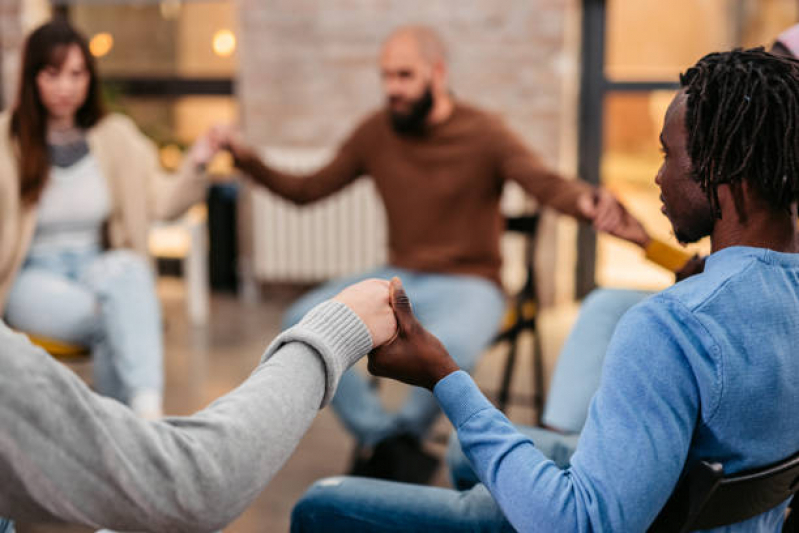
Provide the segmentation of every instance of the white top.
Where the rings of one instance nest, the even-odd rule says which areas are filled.
[[[38,204],[37,223],[30,252],[83,250],[100,246],[102,241],[102,225],[111,213],[111,199],[108,184],[94,156],[90,152],[69,167],[52,166],[49,179]]]

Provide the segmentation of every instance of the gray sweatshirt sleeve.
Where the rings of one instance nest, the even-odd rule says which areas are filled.
[[[142,421],[123,405],[92,393],[76,375],[0,323],[0,516],[22,519],[59,519],[94,527],[146,531],[211,531],[220,529],[240,514],[267,484],[292,453],[321,406],[334,393],[340,374],[372,348],[369,330],[347,306],[331,301],[314,308],[299,325],[283,333],[274,341],[251,376],[236,389],[191,417],[175,417],[156,422]]]

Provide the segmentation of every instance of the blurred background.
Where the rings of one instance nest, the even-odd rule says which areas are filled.
[[[127,113],[160,148],[163,166],[176,169],[187,146],[213,123],[239,123],[247,139],[275,164],[299,171],[321,165],[365,113],[382,104],[376,61],[381,43],[393,27],[406,23],[426,23],[439,30],[450,48],[452,85],[458,97],[501,114],[546,162],[566,174],[604,185],[616,192],[656,237],[674,243],[667,220],[661,214],[654,177],[660,162],[658,135],[664,112],[674,93],[679,73],[709,51],[771,44],[777,34],[799,20],[799,0],[471,0],[41,0],[0,0],[0,110],[13,104],[21,45],[27,32],[50,17],[66,17],[89,37],[112,109]],[[153,230],[152,248],[166,276],[158,287],[167,311],[168,411],[181,414],[194,411],[243,380],[278,327],[280,314],[293,297],[316,282],[373,266],[386,258],[381,206],[367,181],[319,205],[299,210],[237,179],[228,160],[221,156],[211,167],[217,180],[206,205],[197,207],[190,220]],[[548,372],[573,315],[574,302],[596,285],[661,289],[673,283],[673,275],[647,262],[637,248],[547,214],[536,243],[535,260],[540,300],[551,316],[542,318]],[[291,505],[313,479],[343,472],[351,445],[331,415],[323,413],[291,462],[262,497],[229,531],[285,531]],[[503,280],[511,295],[525,279],[525,241],[508,235],[503,246],[505,261]],[[511,215],[535,207],[518,190],[508,186],[504,208]],[[496,372],[490,361],[478,370],[478,379],[491,380]],[[707,242],[690,247],[707,253]]]

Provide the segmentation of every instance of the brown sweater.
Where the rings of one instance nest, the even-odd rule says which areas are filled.
[[[465,104],[457,103],[451,116],[445,121],[432,127],[423,137],[416,138],[399,136],[392,130],[387,111],[379,111],[371,115],[352,133],[329,164],[311,175],[300,177],[275,171],[249,152],[237,154],[237,166],[278,195],[298,204],[309,203],[334,193],[361,176],[372,176],[387,211],[390,260],[391,265],[418,271],[478,275],[498,283],[501,260],[499,242],[504,226],[500,210],[500,197],[505,180],[516,181],[542,204],[579,218],[576,198],[591,188],[584,182],[567,180],[546,169],[538,158],[497,117]]]

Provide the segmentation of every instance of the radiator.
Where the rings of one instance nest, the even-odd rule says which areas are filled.
[[[362,178],[343,190],[323,200],[301,207],[292,204],[260,187],[254,188],[252,202],[252,270],[257,281],[274,282],[311,283],[360,272],[386,263],[387,253],[386,221],[382,203],[371,180]],[[292,173],[305,174],[323,166],[335,153],[329,149],[268,148],[263,151],[264,160],[273,167]]]

